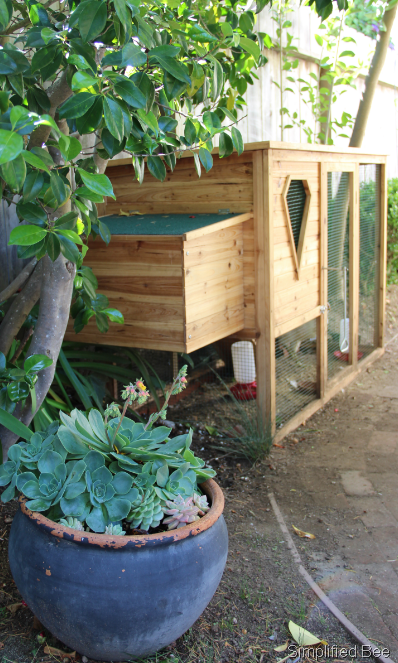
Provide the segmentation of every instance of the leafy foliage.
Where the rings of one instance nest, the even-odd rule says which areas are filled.
[[[221,157],[243,149],[242,137],[236,127],[237,111],[245,105],[243,96],[248,84],[253,83],[252,70],[267,62],[261,53],[264,35],[254,33],[255,13],[239,2],[207,0],[186,4],[170,0],[166,3],[158,1],[142,5],[137,1],[116,0],[108,3],[103,0],[82,0],[64,5],[62,10],[38,3],[20,4],[14,17],[11,5],[4,4],[3,29],[10,37],[0,53],[0,123],[1,129],[0,172],[4,185],[3,196],[10,204],[15,193],[21,195],[16,208],[20,219],[28,223],[11,231],[10,243],[18,245],[20,257],[49,255],[53,261],[61,254],[79,266],[75,286],[78,291],[73,313],[77,332],[94,314],[101,331],[105,331],[106,319],[120,318],[120,314],[109,309],[105,300],[94,296],[95,280],[81,264],[87,250],[86,237],[98,235],[108,244],[109,232],[99,218],[95,207],[108,196],[114,197],[111,182],[105,174],[97,172],[98,157],[106,161],[122,150],[132,154],[137,179],[143,180],[145,157],[151,174],[162,181],[166,175],[166,167],[174,169],[177,155],[186,150],[197,150],[197,170],[210,168],[213,137],[220,133]],[[79,138],[88,134],[95,135],[92,149],[84,150]],[[43,142],[36,146],[35,131],[47,126]],[[178,119],[182,119],[181,136],[177,132]],[[200,104],[202,112],[194,114]]]
[[[348,138],[347,132],[352,128],[355,118],[344,110],[340,118],[333,117],[333,103],[351,87],[355,89],[355,80],[364,68],[362,60],[353,65],[355,53],[352,49],[356,42],[352,37],[343,35],[343,17],[335,16],[324,19],[315,35],[315,40],[322,50],[318,61],[319,75],[311,71],[306,79],[297,76],[299,61],[293,35],[289,31],[292,25],[288,15],[293,10],[287,0],[279,0],[273,5],[272,18],[277,24],[277,45],[280,49],[281,67],[281,83],[273,81],[280,91],[281,140],[284,140],[284,130],[298,127],[305,135],[309,144],[315,142],[333,144],[335,135]],[[285,93],[298,94],[302,103],[310,108],[313,119],[313,124],[301,117],[301,104],[298,111],[291,112]]]
[[[380,31],[384,31],[385,29],[383,22],[384,11],[389,3],[387,2],[369,3],[362,0],[353,0],[348,9],[345,20],[346,25],[375,40]]]
[[[153,427],[156,420],[165,418],[169,397],[184,389],[186,370],[185,366],[176,378],[161,410],[150,417],[147,424],[135,423],[126,417],[127,408],[133,400],[144,401],[147,396],[146,386],[139,380],[124,389],[125,404],[121,416],[117,405],[112,404],[106,409],[105,418],[94,408],[87,416],[75,409],[69,416],[61,412],[61,425],[55,422],[44,432],[31,434],[28,428],[27,441],[19,442],[10,449],[9,460],[0,467],[0,486],[8,486],[2,495],[3,503],[14,498],[16,489],[28,499],[26,506],[68,526],[82,529],[85,525],[95,532],[122,534],[122,520],[145,531],[158,527],[170,507],[184,501],[186,505],[195,502],[189,515],[205,514],[207,503],[199,493],[198,485],[216,474],[190,451],[192,432],[169,439],[170,429],[165,426]],[[175,507],[180,515],[165,523],[176,527],[188,521],[186,508]]]
[[[388,186],[388,223],[387,246],[387,280],[389,285],[398,283],[398,178],[389,179]]]
[[[35,399],[34,392],[34,386],[37,380],[37,373],[46,368],[52,364],[52,360],[44,355],[32,355],[27,357],[23,362],[17,361],[16,363],[8,362],[4,354],[0,352],[0,408],[10,413],[13,413],[19,401],[24,401],[31,395],[33,403]]]

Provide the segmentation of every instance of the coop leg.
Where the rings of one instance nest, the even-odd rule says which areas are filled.
[[[177,376],[179,371],[178,362],[178,354],[177,352],[173,352],[172,355],[172,366],[173,378],[174,380]]]

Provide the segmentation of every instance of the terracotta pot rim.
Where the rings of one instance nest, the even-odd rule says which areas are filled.
[[[78,543],[95,545],[104,548],[142,547],[157,544],[170,544],[176,541],[200,534],[211,527],[221,516],[224,508],[224,496],[222,490],[212,478],[199,485],[211,502],[211,509],[197,521],[175,530],[145,535],[108,535],[89,532],[83,532],[64,526],[49,519],[40,513],[30,511],[26,506],[26,498],[20,495],[19,502],[22,513],[42,529],[46,530],[50,534],[59,538]]]

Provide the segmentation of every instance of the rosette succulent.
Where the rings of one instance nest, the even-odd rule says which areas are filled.
[[[69,517],[65,518],[61,518],[59,522],[63,525],[69,528],[71,528],[80,531],[84,531],[84,527],[82,523],[77,519],[72,517]]]
[[[26,506],[32,510],[44,512],[50,518],[75,529],[86,528],[99,533],[124,534],[123,521],[133,527],[147,531],[163,524],[170,528],[180,526],[200,517],[208,510],[206,498],[200,493],[199,484],[216,474],[190,451],[192,432],[170,438],[171,429],[154,423],[164,418],[170,395],[185,387],[185,366],[174,382],[160,412],[151,415],[147,424],[134,422],[126,416],[128,406],[134,400],[143,400],[147,392],[141,380],[125,388],[124,395],[126,399],[122,412],[113,404],[107,408],[104,418],[98,410],[92,409],[87,415],[77,410],[72,411],[70,416],[60,412],[61,424],[52,424],[47,431],[34,434],[26,428],[26,439],[10,449],[9,460],[0,467],[0,486],[7,487],[1,498],[3,502],[13,499],[16,489],[27,498]]]
[[[163,520],[163,523],[168,525],[168,529],[180,528],[199,519],[199,508],[193,504],[193,497],[189,497],[185,499],[179,494],[173,501],[168,500],[163,510],[168,517]]]
[[[131,505],[131,509],[126,519],[134,528],[139,528],[148,531],[150,527],[154,528],[158,527],[163,518],[164,515],[162,507],[162,501],[153,488],[149,487],[144,493],[141,489],[138,497]]]

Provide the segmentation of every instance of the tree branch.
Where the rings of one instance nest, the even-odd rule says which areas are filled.
[[[7,312],[0,326],[0,351],[7,355],[14,339],[33,307],[37,302],[40,296],[42,271],[41,268],[41,262],[35,268],[28,281],[20,294],[15,298]]]
[[[37,259],[33,258],[31,262],[27,264],[17,277],[0,293],[0,302],[3,302],[7,300],[21,288],[33,271],[37,263]]]
[[[58,107],[63,103],[73,94],[67,82],[67,69],[64,69],[59,79],[55,81],[49,90],[48,97],[51,105],[49,113],[54,119]],[[51,132],[51,126],[41,125],[32,133],[28,146],[28,150],[30,150],[34,147],[41,147],[47,140]]]
[[[386,11],[383,18],[386,30],[381,32],[372,60],[371,66],[366,80],[365,89],[360,103],[349,145],[351,147],[361,148],[374,96],[381,72],[385,62],[388,50],[392,28],[397,13],[398,3],[390,9]]]
[[[59,353],[68,321],[76,267],[73,263],[69,262],[61,254],[54,263],[47,254],[40,262],[42,267],[39,315],[29,350],[30,355],[37,354],[45,355],[53,360],[53,364],[39,373],[35,387],[36,395],[36,412],[32,412],[32,407],[30,401],[26,403],[23,411],[13,413],[27,426],[41,405],[52,383]],[[18,437],[0,425],[0,437],[3,449],[3,458],[6,459],[9,448],[17,441]]]

